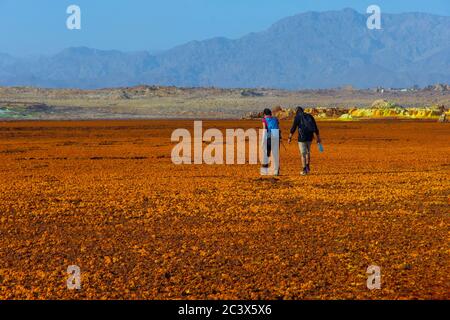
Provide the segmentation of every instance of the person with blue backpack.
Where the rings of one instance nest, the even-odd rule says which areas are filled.
[[[303,108],[299,106],[296,111],[296,116],[293,123],[288,140],[288,143],[290,143],[293,135],[298,128],[298,142],[303,168],[301,175],[307,175],[310,171],[310,153],[312,141],[315,133],[318,145],[321,151],[321,139],[319,134],[319,130],[315,120],[313,116],[305,112]]]
[[[263,152],[265,153],[263,163],[261,167],[261,175],[267,175],[269,166],[268,161],[272,154],[273,168],[273,175],[278,176],[279,174],[279,146],[281,138],[279,123],[278,118],[272,116],[272,111],[266,107],[263,112],[263,117],[262,121],[264,130],[263,143]]]

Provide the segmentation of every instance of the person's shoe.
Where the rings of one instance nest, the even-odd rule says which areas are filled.
[[[260,170],[260,174],[263,175],[268,175],[268,168],[266,167],[261,167]]]
[[[275,171],[273,175],[275,176],[279,176],[279,171]]]
[[[311,170],[310,169],[309,163],[306,167],[306,172],[309,173],[310,173]]]
[[[304,168],[301,173],[302,176],[306,176],[308,173],[306,168]]]

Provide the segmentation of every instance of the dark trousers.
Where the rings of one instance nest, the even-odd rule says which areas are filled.
[[[266,145],[267,157],[270,158],[271,154],[271,138],[270,135],[267,139]],[[267,168],[269,167],[269,164],[263,164],[262,167]]]

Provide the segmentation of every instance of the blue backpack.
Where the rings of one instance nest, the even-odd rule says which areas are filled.
[[[265,124],[266,122],[267,129],[269,133],[274,129],[279,129],[279,122],[277,118],[275,117],[266,117],[265,119],[264,117]]]

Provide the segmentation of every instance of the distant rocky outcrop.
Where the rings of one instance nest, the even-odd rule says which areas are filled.
[[[41,103],[42,104],[33,104],[26,106],[26,111],[31,112],[48,112],[52,110],[53,109],[49,106]]]
[[[246,97],[260,97],[264,95],[262,92],[258,92],[254,90],[246,89],[241,91],[241,96]]]
[[[126,91],[122,90],[117,90],[119,91],[115,91],[111,96],[113,99],[120,100],[124,99],[126,100],[130,99],[130,96]]]
[[[395,103],[383,100],[375,100],[369,108],[319,108],[304,108],[306,112],[311,114],[318,119],[329,120],[345,120],[372,119],[393,118],[416,119],[439,119],[440,122],[446,122],[447,117],[450,116],[450,110],[443,106],[435,106],[419,108],[405,108]],[[277,106],[272,109],[272,114],[281,120],[294,118],[296,113],[295,108],[284,108]],[[251,112],[244,115],[243,119],[248,119],[263,118],[263,112]]]
[[[450,85],[446,84],[442,84],[438,83],[440,84],[431,85],[426,87],[425,90],[430,91],[434,91],[441,92],[450,91]]]

